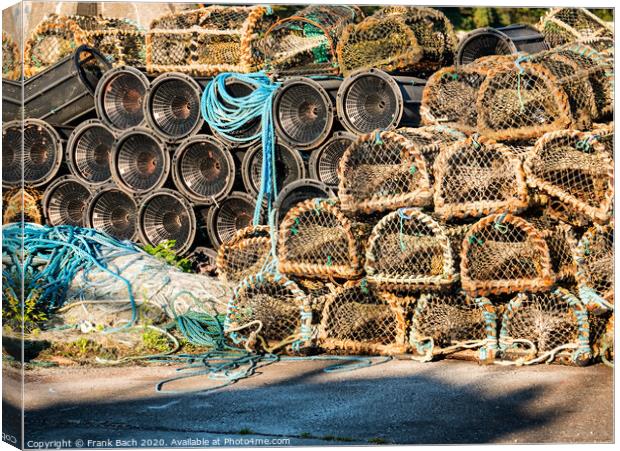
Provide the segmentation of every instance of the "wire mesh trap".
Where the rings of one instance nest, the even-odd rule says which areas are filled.
[[[37,190],[30,188],[20,188],[22,187],[3,190],[2,203],[2,224],[18,223],[25,222],[39,224],[43,223],[44,217],[39,202],[41,199],[41,195]]]
[[[235,290],[234,294],[228,305],[225,326],[225,331],[233,342],[243,344],[246,349],[262,349],[269,352],[277,350],[296,350],[300,345],[305,347],[308,337],[312,315],[307,297],[295,282],[283,276],[266,273],[262,273],[245,278]]]
[[[170,157],[166,144],[149,129],[142,127],[135,127],[127,130],[117,138],[110,157],[110,163],[112,178],[118,186],[131,193],[142,194],[163,186],[170,171]]]
[[[183,141],[176,150],[172,159],[172,173],[174,182],[178,190],[184,195],[193,201],[201,204],[210,205],[222,199],[232,190],[235,179],[235,164],[229,149],[218,140],[211,136],[205,135],[196,135]]]
[[[579,288],[579,297],[588,308],[607,306],[614,303],[614,251],[613,247],[614,231],[614,224],[609,224],[604,226],[595,225],[586,231],[575,249],[574,258],[577,265],[576,277]]]
[[[9,34],[2,30],[2,79],[15,80],[20,79],[21,71],[21,60],[19,47]]]
[[[98,120],[95,119],[84,122],[74,129],[67,142],[66,151],[67,162],[72,174],[85,183],[96,185],[110,181],[111,177],[110,164],[110,155],[115,140],[115,136],[112,130]]]
[[[494,359],[498,348],[497,341],[497,316],[496,309],[490,301],[483,297],[471,298],[462,293],[452,294],[425,293],[421,295],[413,310],[409,340],[415,360],[428,361],[457,352],[477,349],[477,357],[480,361],[489,362]]]
[[[440,152],[434,164],[433,174],[435,178],[434,189],[434,198],[435,212],[444,219],[485,216],[497,212],[519,212],[528,207],[528,194],[525,176],[520,160],[512,155],[510,151],[503,145],[483,137],[475,136],[450,145]]]
[[[91,193],[87,184],[72,176],[65,176],[57,179],[46,188],[42,202],[43,210],[46,220],[46,224],[55,226],[63,224],[82,227],[84,226],[84,211],[88,203]]]
[[[260,51],[264,54],[266,69],[279,75],[328,74],[339,74],[336,50],[338,43],[343,31],[347,25],[359,22],[365,16],[358,6],[332,5],[309,5],[292,16],[281,19],[271,26],[259,44]]]
[[[233,238],[223,243],[218,249],[216,262],[219,279],[229,282],[238,283],[242,280],[250,276],[260,273],[271,259],[271,241],[270,228],[267,226],[249,226],[236,232]]]
[[[357,25],[349,25],[344,31],[337,48],[339,65],[343,74],[348,75],[351,71],[373,67],[391,71],[402,71],[431,72],[452,63],[456,41],[456,37],[451,24],[444,14],[432,8],[397,6],[389,6],[380,9]]]
[[[259,39],[275,20],[270,8],[262,6],[227,6],[213,6],[165,15],[153,21],[146,35],[146,67],[148,72],[161,73],[174,71],[203,76],[211,76],[223,72],[235,72],[246,73],[255,71],[263,67],[263,60],[257,46]]]
[[[365,268],[368,282],[378,289],[392,291],[396,290],[441,289],[446,287],[458,280],[449,239],[440,225],[430,216],[417,209],[402,208],[383,217],[372,230],[366,249]]]
[[[141,125],[144,120],[143,104],[149,84],[147,77],[142,72],[132,67],[122,66],[106,72],[97,85],[95,93],[95,104],[98,117],[108,126],[116,130],[122,130]]]
[[[381,132],[377,131],[360,137],[348,147],[342,158],[338,169],[339,185],[338,195],[343,210],[368,213],[380,211],[393,210],[400,207],[425,206],[432,202],[432,194],[429,175],[423,157],[413,149],[409,140],[395,132],[387,131]]]
[[[505,360],[528,364],[544,362],[549,363],[556,359],[564,363],[586,365],[592,357],[590,345],[588,314],[582,303],[567,290],[559,288],[552,292],[541,294],[529,294],[519,293],[508,304],[503,315],[499,339],[500,357]]]
[[[363,269],[363,250],[361,245],[365,234],[365,228],[346,217],[334,200],[314,198],[306,200],[297,204],[287,212],[280,225],[278,251],[279,269],[283,274],[314,278],[337,278],[352,279],[361,276]]]
[[[135,240],[137,237],[137,203],[134,197],[112,185],[108,185],[100,188],[92,194],[85,210],[85,215],[84,222],[88,227],[95,228],[112,236],[122,240]]]
[[[140,238],[145,243],[155,246],[163,241],[172,240],[176,241],[173,248],[180,255],[186,253],[194,242],[196,231],[196,218],[191,204],[176,191],[168,189],[162,189],[154,192],[141,199],[138,214],[138,222]]]
[[[279,143],[275,145],[275,160],[276,194],[289,184],[297,180],[304,178],[306,174],[304,162],[299,152],[294,148]],[[263,149],[262,144],[257,144],[251,148],[245,153],[242,161],[241,170],[243,183],[248,193],[253,195],[257,195],[259,191],[261,182],[262,174]]]
[[[335,195],[328,186],[316,180],[310,179],[300,179],[285,186],[279,193],[273,206],[275,212],[275,228],[279,230],[279,225],[289,211],[299,203],[308,199],[321,198],[330,198]]]
[[[2,148],[2,178],[3,186],[10,187],[21,185],[28,187],[38,187],[46,184],[52,180],[59,170],[62,160],[63,147],[60,136],[54,128],[45,122],[37,119],[26,119],[22,121],[12,121],[3,125]]]
[[[200,112],[200,106],[202,89],[194,79],[184,74],[178,73],[166,73],[153,80],[145,98],[145,118],[150,127],[164,139],[168,141],[175,141],[196,133],[202,127],[204,120]]]
[[[597,141],[596,136],[574,130],[566,130],[547,133],[537,141],[533,152],[524,163],[528,184],[559,199],[567,208],[586,215],[595,221],[604,223],[610,219],[614,193],[613,180],[613,162],[601,143]]]
[[[404,353],[407,349],[405,307],[391,302],[389,298],[383,298],[370,288],[359,284],[337,288],[334,293],[327,295],[319,328],[318,341],[319,347],[327,351],[338,351],[355,354],[373,354],[388,355]]]
[[[613,32],[608,25],[585,8],[554,8],[549,10],[546,15],[542,17],[538,26],[545,38],[552,48],[570,42],[582,39],[599,38],[614,38]]]
[[[325,144],[312,152],[308,165],[310,177],[320,181],[332,188],[338,188],[338,174],[337,174],[339,162],[348,146],[356,140],[356,136],[352,134],[344,132],[335,132]]]
[[[203,225],[206,225],[207,233],[213,246],[217,249],[223,243],[232,239],[237,231],[245,228],[252,224],[256,202],[254,198],[246,193],[233,191],[221,201],[208,209],[202,207],[199,211],[198,214]]]
[[[471,297],[525,291],[544,291],[550,289],[554,282],[548,246],[539,230],[522,218],[508,214],[495,214],[483,218],[470,228],[463,242],[460,263],[462,287]]]

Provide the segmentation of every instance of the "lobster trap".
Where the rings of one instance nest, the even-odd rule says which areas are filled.
[[[75,177],[71,176],[64,176],[57,179],[46,188],[42,201],[43,210],[46,220],[46,224],[53,226],[63,225],[63,224],[81,227],[84,227],[84,211],[91,195],[91,190],[87,184]]]
[[[355,70],[377,68],[389,71],[412,71],[423,74],[432,72],[452,63],[456,44],[456,36],[451,24],[444,14],[432,8],[397,6],[383,7],[359,24],[347,26],[337,47],[339,65],[343,74],[347,75]]]
[[[358,6],[332,5],[310,5],[292,16],[281,19],[275,23],[269,28],[260,42],[259,47],[264,57],[267,71],[280,75],[329,74],[339,74],[336,50],[340,38],[346,26],[360,21],[365,16]]]
[[[423,157],[413,149],[410,141],[398,133],[389,131],[377,131],[362,136],[349,146],[342,157],[338,170],[339,184],[338,194],[343,210],[367,213],[390,210],[402,207],[425,206],[431,204],[432,196],[429,174]]]
[[[589,308],[608,306],[614,302],[614,250],[613,246],[614,232],[613,224],[602,226],[595,225],[586,231],[576,247],[574,256],[577,267],[576,277],[579,288],[579,294],[582,301]]]
[[[255,209],[256,201],[254,197],[244,192],[233,191],[219,202],[209,208],[203,207],[198,210],[198,214],[201,224],[201,228],[206,229],[206,233],[214,248],[218,248],[223,243],[233,238],[236,232],[252,224]]]
[[[20,188],[7,189],[3,194],[2,199],[2,224],[27,222],[39,224],[43,223],[44,216],[40,205],[41,195],[37,190],[30,188]]]
[[[223,72],[250,73],[263,67],[263,59],[257,47],[259,39],[274,21],[270,8],[259,6],[212,6],[205,8],[197,9],[166,15],[154,20],[146,34],[146,68],[149,73],[163,73],[172,71],[203,76],[213,76]]]
[[[304,162],[300,153],[294,148],[279,143],[275,145],[275,157],[276,195],[284,188],[291,183],[305,177],[305,171]],[[260,190],[262,176],[262,167],[263,149],[262,144],[257,144],[249,149],[244,155],[241,166],[241,173],[244,186],[247,192],[253,195],[257,195]]]
[[[248,350],[261,349],[270,352],[288,347],[297,350],[308,345],[312,315],[308,298],[295,282],[283,276],[266,273],[262,273],[245,278],[235,290],[234,294],[228,305],[224,330],[234,343],[241,344]]]
[[[17,80],[20,78],[22,70],[20,52],[19,47],[9,34],[2,30],[2,78],[9,80]]]
[[[508,214],[494,214],[481,219],[469,229],[463,242],[460,263],[462,287],[471,296],[482,296],[523,291],[535,292],[548,290],[554,282],[548,245],[539,230],[522,218]]]
[[[507,147],[492,140],[475,136],[450,145],[440,152],[434,164],[434,198],[435,212],[444,219],[485,216],[497,212],[519,212],[528,207],[528,194],[525,176],[519,159],[513,156]]]
[[[224,281],[238,283],[242,280],[248,277],[262,272],[271,258],[271,243],[270,228],[267,226],[249,226],[240,230],[229,240],[221,245],[217,252],[216,265],[219,278]]]
[[[407,348],[406,337],[406,311],[405,307],[394,302],[389,297],[385,298],[362,284],[353,284],[337,288],[334,293],[326,295],[318,336],[318,346],[327,351],[337,351],[358,354],[371,354],[392,355],[406,352]]]
[[[415,360],[428,361],[457,352],[478,349],[477,358],[481,361],[490,361],[495,357],[497,350],[497,316],[495,307],[488,299],[481,297],[473,299],[463,294],[438,294],[424,293],[418,300],[413,310],[409,340]]]
[[[576,239],[572,227],[567,224],[563,223],[552,217],[547,216],[543,216],[531,218],[528,218],[529,222],[540,231],[548,246],[551,262],[553,274],[557,282],[574,283],[576,271],[576,265],[573,256],[573,250],[576,245]]]
[[[559,288],[552,292],[541,294],[530,293],[530,294],[519,293],[508,304],[503,315],[499,339],[499,346],[502,359],[509,361],[516,361],[520,364],[549,363],[556,359],[565,363],[583,365],[587,364],[592,356],[590,345],[588,314],[583,304],[567,290]]]
[[[338,184],[338,165],[345,151],[356,139],[355,135],[345,132],[335,132],[325,144],[312,152],[308,165],[311,178],[318,180],[333,188],[337,188]]]
[[[98,185],[110,181],[111,176],[110,165],[110,154],[114,144],[115,136],[114,132],[100,121],[95,119],[84,122],[74,129],[69,137],[66,148],[66,160],[72,174],[87,184]]]
[[[365,235],[366,227],[347,218],[334,200],[322,199],[307,199],[289,210],[280,225],[278,249],[279,270],[284,274],[323,279],[337,278],[352,279],[361,276],[363,269],[363,249],[361,244]]]
[[[551,47],[555,47],[567,43],[583,39],[602,38],[609,38],[614,39],[613,30],[604,22],[585,8],[552,8],[540,21],[538,27]]]
[[[537,141],[533,152],[524,163],[528,184],[559,199],[567,208],[586,215],[594,221],[605,223],[610,219],[614,193],[613,178],[613,162],[601,143],[597,140],[595,135],[572,130],[547,133]]]
[[[378,289],[392,291],[396,290],[441,289],[450,285],[459,278],[455,268],[450,242],[442,227],[430,216],[417,209],[408,209],[402,208],[383,217],[372,230],[367,246],[365,266],[368,282]]]
[[[121,240],[135,240],[137,237],[137,224],[138,206],[135,198],[127,193],[110,184],[102,187],[95,191],[90,198],[84,212],[84,224],[88,227],[97,229]]]

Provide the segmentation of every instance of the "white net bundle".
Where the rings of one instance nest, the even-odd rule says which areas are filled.
[[[368,213],[380,211],[393,210],[400,207],[425,206],[431,204],[432,196],[429,174],[423,157],[414,149],[410,140],[395,132],[387,131],[381,132],[377,131],[362,136],[348,147],[340,161],[338,170],[339,184],[338,196],[343,210]]]
[[[538,27],[551,47],[555,47],[567,43],[579,40],[597,38],[609,38],[613,39],[614,35],[613,31],[611,27],[585,8],[554,8],[549,10],[546,15],[542,17]]]
[[[484,216],[495,212],[519,212],[528,207],[528,195],[526,182],[520,160],[512,155],[509,149],[494,141],[480,136],[476,136],[452,144],[441,151],[435,162],[433,173],[435,177],[434,192],[435,212],[444,219]]]
[[[595,225],[586,231],[575,248],[574,258],[577,265],[576,277],[579,288],[580,299],[589,307],[604,306],[608,307],[614,303],[614,227],[613,223],[603,226]]]
[[[430,216],[416,209],[402,208],[383,217],[373,229],[367,246],[365,267],[368,282],[382,290],[404,290],[423,289],[428,290],[445,288],[459,278],[456,272],[450,242],[443,228]]]
[[[524,163],[528,184],[560,200],[567,208],[586,215],[595,221],[604,223],[610,219],[613,200],[613,161],[595,135],[574,130],[566,130],[547,133],[537,141],[533,154]]]
[[[229,282],[237,283],[249,276],[256,274],[262,271],[270,260],[271,254],[271,247],[270,226],[249,226],[236,232],[232,239],[225,242],[219,247],[216,261],[218,276],[223,280]]]

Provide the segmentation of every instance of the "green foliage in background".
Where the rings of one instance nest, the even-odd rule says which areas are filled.
[[[185,272],[192,272],[192,267],[191,263],[188,259],[179,257],[174,249],[177,240],[164,240],[156,246],[154,246],[147,244],[143,247],[144,251],[151,255],[156,256],[167,263],[180,269]]]

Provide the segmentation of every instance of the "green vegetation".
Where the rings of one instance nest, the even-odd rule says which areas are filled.
[[[167,263],[180,269],[185,272],[192,272],[192,267],[191,263],[188,259],[179,257],[175,252],[174,247],[176,244],[176,240],[164,240],[156,246],[154,246],[147,244],[143,247],[144,251],[151,255],[156,256]]]
[[[41,323],[48,320],[47,314],[40,302],[40,291],[33,291],[25,300],[23,304],[19,298],[8,287],[4,291],[2,307],[2,319],[3,325],[13,330],[21,332],[23,326],[23,333],[30,333],[38,328]]]
[[[163,335],[159,332],[151,328],[145,328],[141,336],[142,340],[142,345],[145,350],[160,353],[166,352],[170,350],[170,345],[167,337]]]
[[[388,442],[384,439],[380,437],[376,437],[368,440],[369,443],[378,444],[387,444]]]

